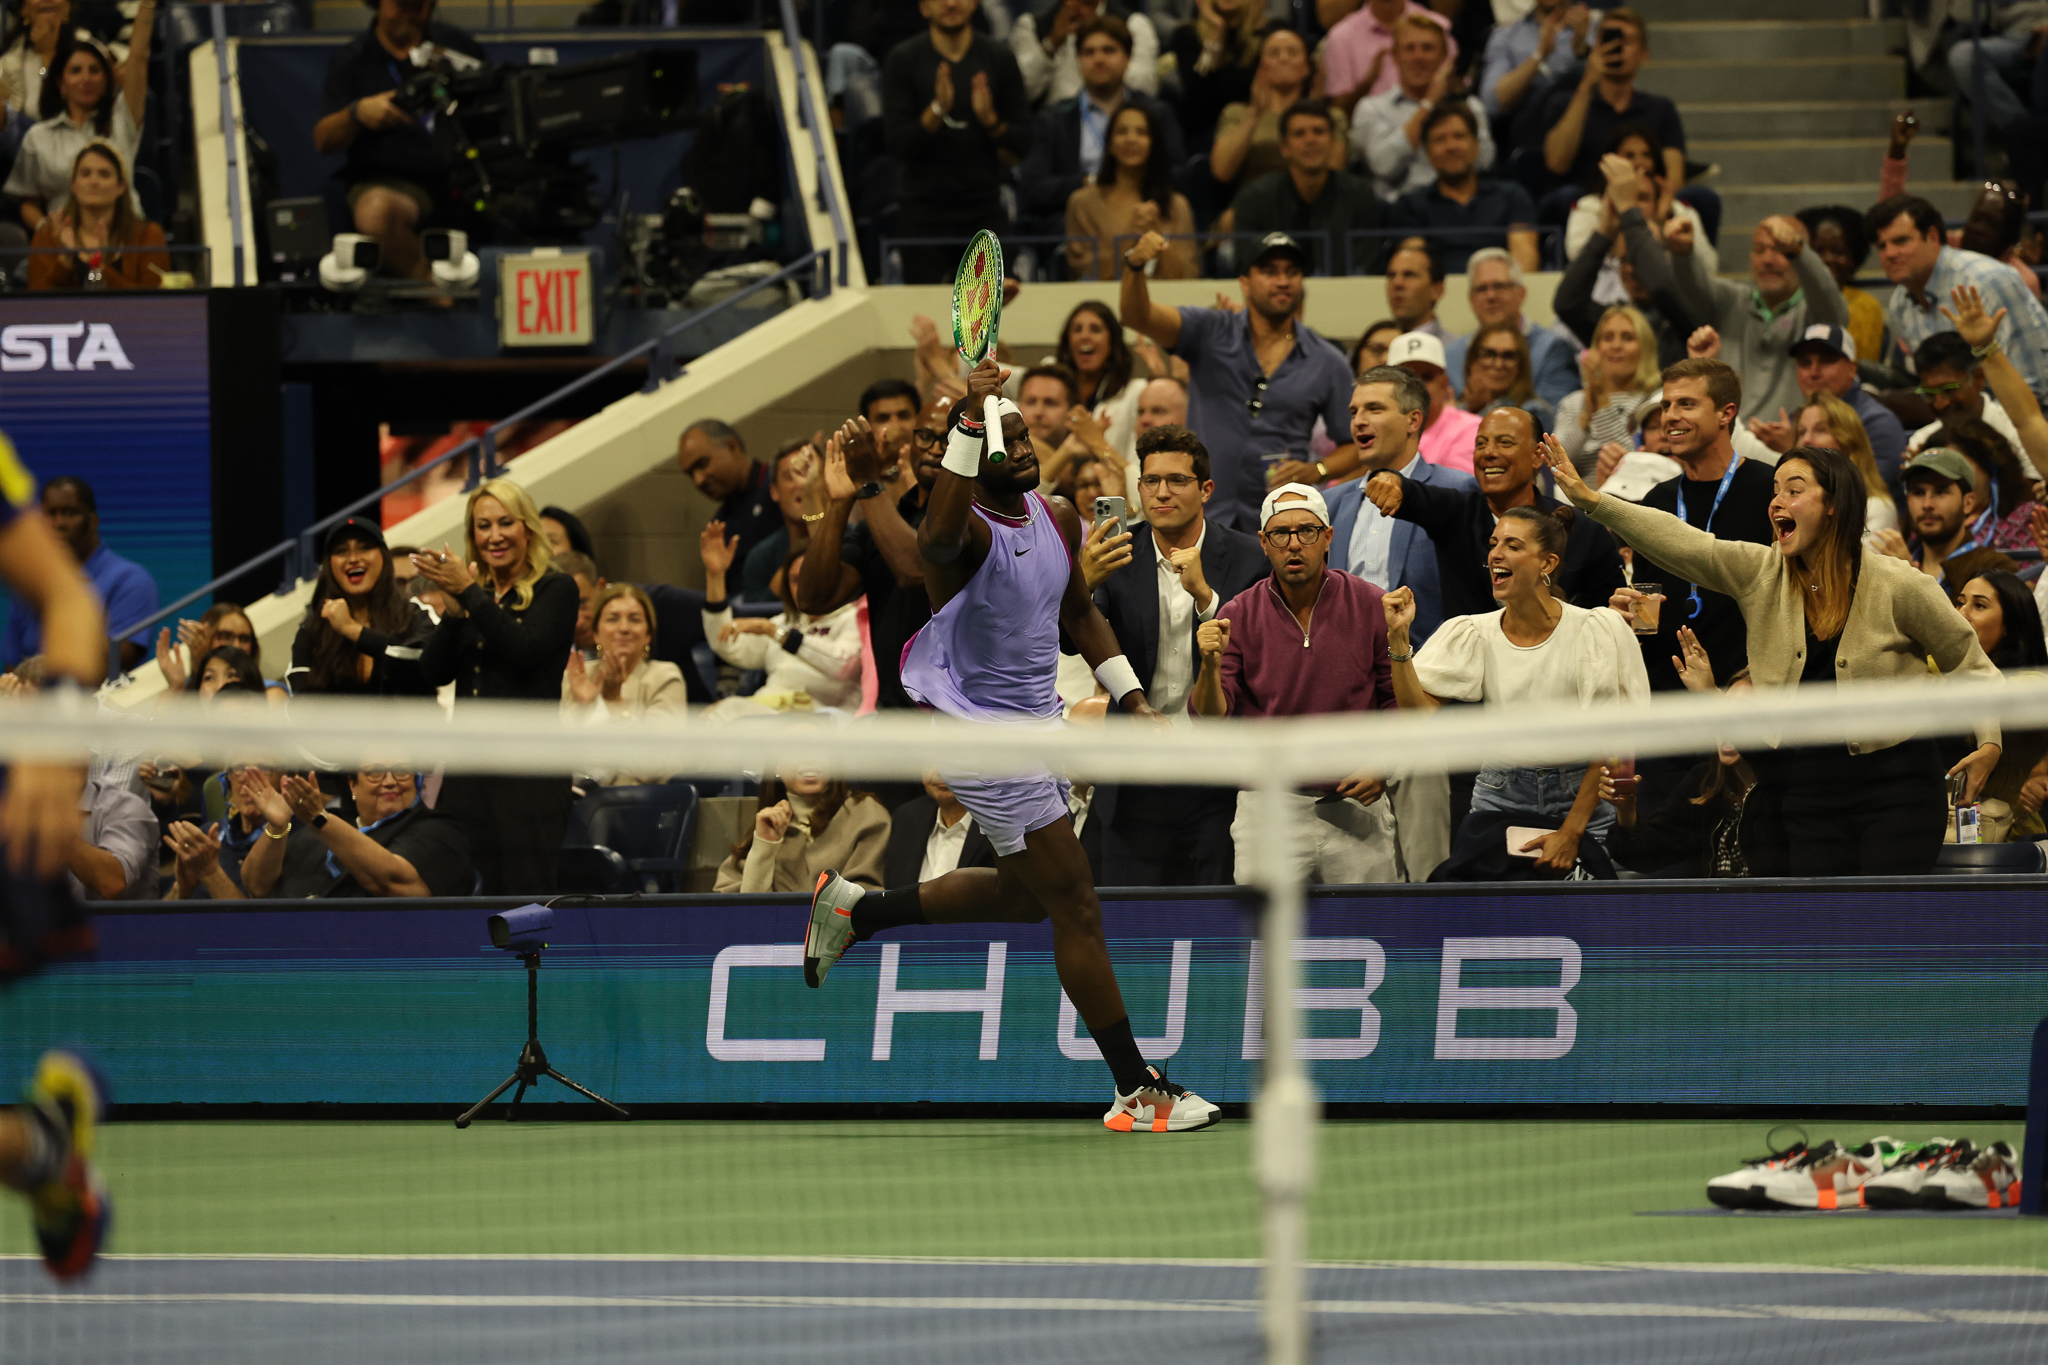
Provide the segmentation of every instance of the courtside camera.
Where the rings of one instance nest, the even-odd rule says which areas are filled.
[[[450,229],[432,229],[422,234],[422,249],[435,281],[449,292],[460,292],[474,289],[480,276],[480,260],[469,248],[465,231]]]
[[[339,233],[334,236],[330,253],[321,259],[318,266],[319,276],[324,287],[334,292],[355,292],[361,290],[381,265],[381,246],[373,237],[355,233]]]
[[[523,952],[545,947],[544,939],[553,926],[552,910],[547,906],[536,903],[492,915],[488,919],[488,928],[492,944],[501,949],[516,952]]]

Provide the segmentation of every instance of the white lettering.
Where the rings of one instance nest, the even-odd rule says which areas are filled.
[[[1296,1002],[1298,1010],[1358,1011],[1359,1025],[1356,1036],[1304,1037],[1297,1040],[1297,1057],[1320,1060],[1355,1060],[1369,1056],[1376,1048],[1382,1018],[1369,998],[1385,980],[1386,964],[1384,948],[1371,938],[1308,938],[1295,941],[1294,956],[1298,962],[1333,961],[1362,961],[1365,965],[1360,987],[1297,987]],[[1263,1032],[1264,995],[1262,945],[1255,939],[1250,945],[1241,1057],[1248,1060],[1266,1056]]]
[[[802,966],[803,945],[799,943],[780,944],[737,944],[722,949],[714,959],[706,1028],[706,1051],[720,1061],[823,1061],[827,1040],[820,1038],[758,1039],[728,1039],[725,1031],[731,972],[736,967],[793,968]]]
[[[1007,943],[999,941],[989,944],[984,986],[980,989],[918,990],[897,988],[901,943],[883,945],[872,1048],[872,1060],[886,1061],[891,1059],[894,1017],[900,1013],[981,1013],[982,1019],[978,1056],[983,1062],[998,1058],[1003,985],[1006,967]]]
[[[1163,1062],[1174,1056],[1181,1047],[1184,1035],[1193,940],[1177,939],[1173,943],[1164,1036],[1156,1038],[1139,1037],[1135,1040],[1141,1052],[1150,1060]],[[1097,1061],[1102,1058],[1094,1039],[1084,1032],[1076,1035],[1079,1018],[1077,1009],[1062,989],[1057,1039],[1062,1056],[1075,1061]]]
[[[1559,1058],[1570,1052],[1575,1044],[1577,1013],[1565,997],[1581,978],[1582,952],[1574,941],[1563,937],[1448,938],[1444,939],[1434,1055],[1440,1060],[1543,1060]],[[1456,1031],[1460,1010],[1510,1010],[1554,1010],[1556,1023],[1551,1036],[1459,1038]],[[1557,986],[1515,987],[1470,987],[1460,984],[1463,963],[1480,960],[1556,960],[1560,966]]]
[[[24,372],[48,368],[59,371],[91,370],[97,365],[105,365],[117,370],[134,370],[110,323],[87,324],[82,321],[62,324],[15,324],[0,330],[0,372]],[[86,338],[74,362],[70,342],[80,337]]]
[[[89,326],[85,342],[78,354],[76,365],[80,371],[91,370],[95,364],[107,364],[116,370],[127,371],[136,368],[126,355],[111,325],[106,323],[94,323]]]

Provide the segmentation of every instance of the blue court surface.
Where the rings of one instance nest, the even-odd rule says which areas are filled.
[[[1251,1362],[1261,1358],[1254,1263],[1218,1262],[456,1257],[272,1258],[110,1257],[81,1288],[57,1287],[31,1258],[0,1258],[0,1359],[9,1362],[384,1362],[898,1362],[931,1360]],[[2048,1273],[2028,1269],[1859,1268],[1663,1263],[1586,1265],[1509,1262],[1378,1262],[1318,1267],[1313,1280],[1318,1361],[1390,1365],[1582,1365],[1586,1362],[1810,1362],[1923,1365],[2048,1361]]]

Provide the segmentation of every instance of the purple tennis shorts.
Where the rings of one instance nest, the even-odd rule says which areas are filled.
[[[1072,817],[1067,804],[1070,782],[1049,773],[1018,777],[986,778],[976,775],[941,772],[940,776],[973,817],[999,856],[1009,856],[1024,850],[1027,833]]]

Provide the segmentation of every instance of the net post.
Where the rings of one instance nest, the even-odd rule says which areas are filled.
[[[1306,1199],[1313,1186],[1319,1100],[1299,1051],[1298,985],[1300,970],[1296,954],[1304,917],[1305,896],[1293,859],[1288,786],[1271,780],[1254,790],[1258,885],[1265,899],[1261,926],[1265,1057],[1262,1085],[1254,1107],[1254,1170],[1262,1194],[1264,1263],[1261,1294],[1267,1365],[1305,1365],[1310,1356],[1306,1255]]]
[[[2020,1209],[2021,1215],[2038,1216],[2043,1214],[2043,1181],[2048,1181],[2048,1019],[2042,1019],[2032,1034],[2027,1100],[2025,1140],[2022,1156],[2022,1191]]]

